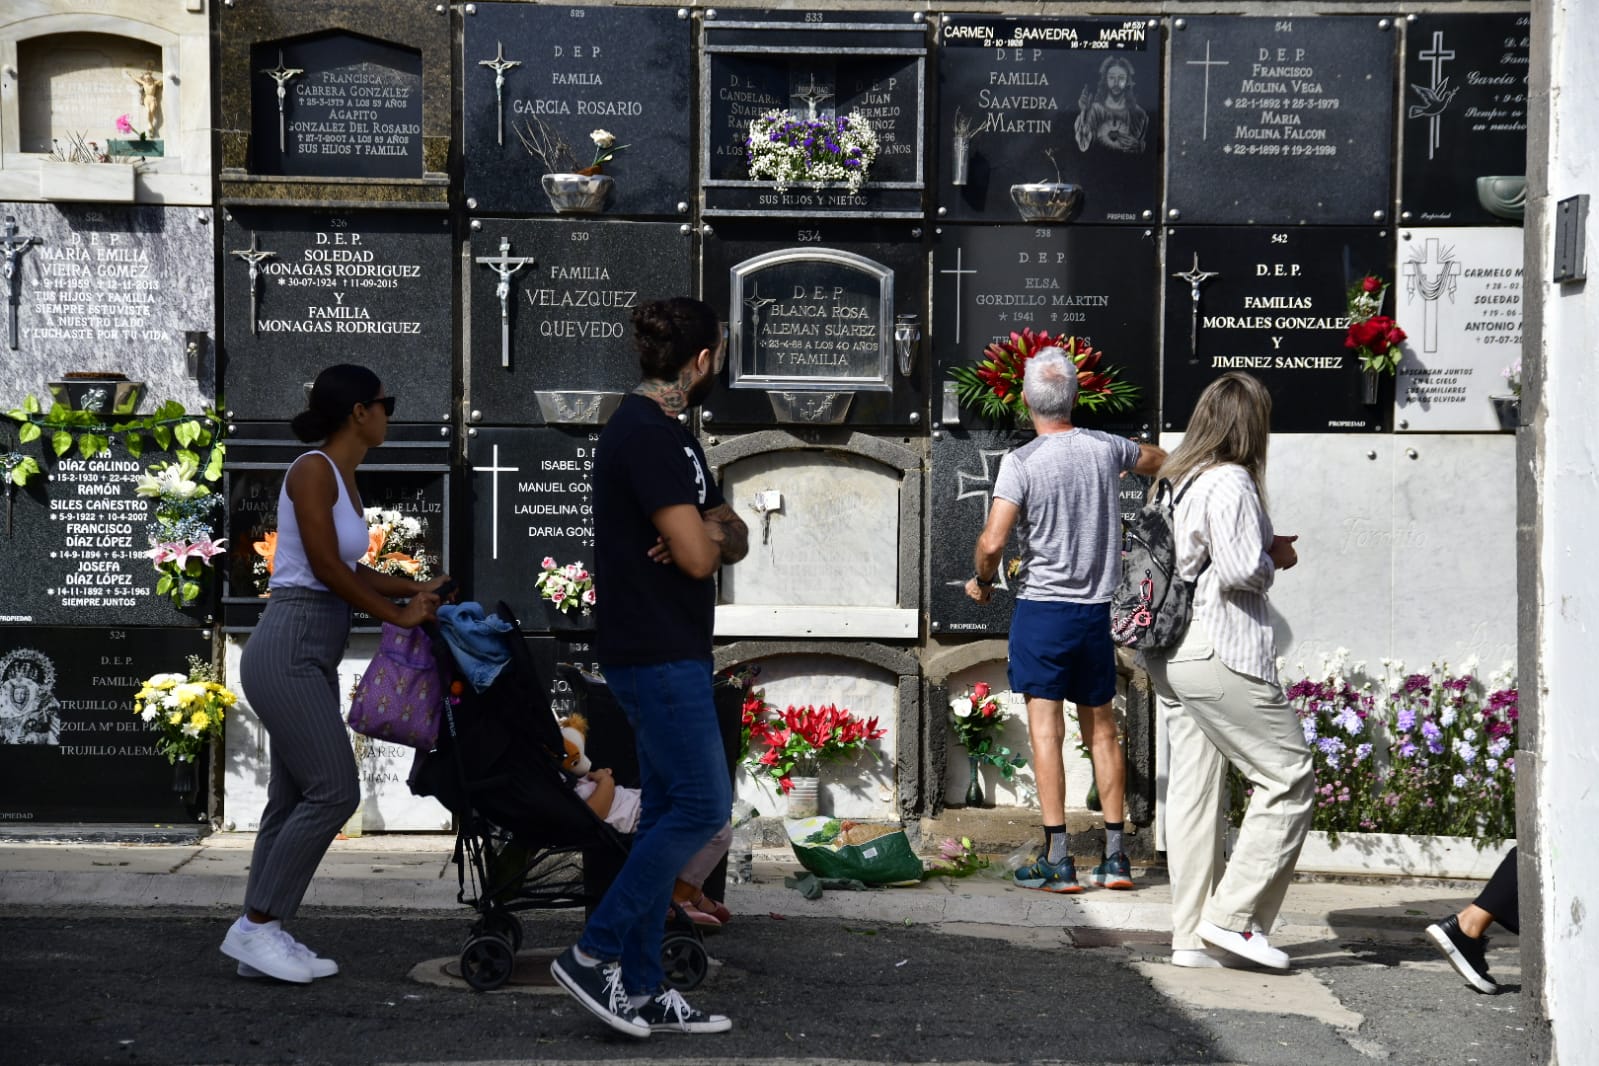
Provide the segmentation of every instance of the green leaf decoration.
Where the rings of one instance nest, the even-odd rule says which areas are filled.
[[[78,451],[86,459],[91,458],[98,454],[108,451],[109,447],[108,438],[102,435],[85,432],[78,437]]]
[[[222,476],[225,453],[225,446],[218,444],[210,453],[203,475],[204,481],[215,482]]]
[[[156,588],[157,594],[166,595],[172,590],[173,578],[168,574],[164,574],[158,581]]]
[[[158,423],[151,426],[150,432],[160,450],[164,451],[171,448],[173,439],[173,433],[170,426]]]
[[[136,458],[141,457],[144,447],[142,434],[136,432],[129,432],[124,439],[124,444],[130,456]]]
[[[18,440],[22,443],[28,443],[39,439],[42,435],[42,431],[40,427],[31,423],[20,426],[17,432]]]
[[[180,445],[188,448],[194,445],[199,435],[199,427],[196,421],[183,421],[173,427],[173,435]]]
[[[54,454],[58,457],[65,455],[73,446],[73,438],[71,433],[63,429],[52,434],[51,445]]]

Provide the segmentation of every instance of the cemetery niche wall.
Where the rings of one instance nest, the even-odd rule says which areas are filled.
[[[631,314],[643,302],[692,291],[694,262],[692,238],[679,223],[576,220],[524,220],[474,219],[470,247],[472,269],[467,275],[468,324],[466,402],[473,424],[597,424],[603,422],[640,378],[637,353],[632,343]]]
[[[208,16],[204,8],[178,4],[149,5],[141,0],[105,0],[77,5],[12,4],[0,13],[0,200],[159,202],[166,205],[210,203],[212,171]]]
[[[686,216],[692,199],[690,61],[694,29],[686,8],[549,7],[518,3],[478,3],[467,7],[463,25],[464,189],[469,210],[522,215],[596,211],[625,216]],[[599,191],[584,197],[556,191],[558,184]],[[603,133],[615,138],[607,158],[594,137]],[[574,173],[590,168],[594,159],[603,160],[596,175]]]
[[[423,580],[451,572],[453,523],[452,480],[453,434],[449,427],[391,424],[384,446],[370,450],[356,474],[371,545],[364,563],[378,570]],[[307,449],[283,423],[231,423],[221,493],[225,503],[230,552],[220,563],[223,631],[246,632],[253,629],[266,605],[275,556],[279,497],[285,472]],[[351,618],[354,632],[378,632],[381,622],[359,610]]]
[[[951,221],[1020,222],[1133,222],[1154,220],[1158,207],[1159,145],[1163,116],[1161,27],[1158,20],[1145,18],[1079,19],[952,15],[939,20],[939,94],[936,198],[940,215]]]
[[[705,216],[921,218],[926,170],[923,117],[926,113],[928,35],[922,11],[772,10],[746,11],[718,9],[707,13],[702,25],[701,156]],[[793,124],[813,124],[827,134],[807,147],[808,165],[763,170],[755,160],[774,135],[804,148],[805,132],[790,136]],[[852,156],[850,150],[862,128],[869,129],[875,150]]]
[[[222,138],[221,184],[224,203],[306,203],[328,208],[401,204],[446,208],[449,189],[451,74],[449,8],[423,4],[396,5],[378,0],[264,0],[218,8],[217,18]]]
[[[452,410],[454,250],[449,219],[430,212],[360,211],[334,212],[303,208],[234,207],[224,213],[222,257],[224,368],[229,416],[249,421],[290,419],[306,407],[306,387],[321,369],[337,363],[356,363],[372,369],[398,398],[395,422],[449,422]]]
[[[727,366],[699,415],[705,426],[781,424],[916,426],[926,407],[925,258],[919,226],[824,222],[719,223],[704,241],[704,300],[725,311],[729,329]]]
[[[211,659],[210,635],[194,629],[28,626],[0,625],[0,826],[67,822],[192,824],[205,818],[205,789],[190,793],[175,791],[174,769],[155,747],[157,734],[133,713],[133,697],[147,677],[166,672],[187,672],[187,655]],[[208,760],[203,755],[198,781],[207,780]]]

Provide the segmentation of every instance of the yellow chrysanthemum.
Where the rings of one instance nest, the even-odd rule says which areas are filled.
[[[188,706],[197,703],[203,703],[208,693],[205,683],[197,682],[186,682],[175,686],[173,693],[182,705]]]
[[[210,716],[203,707],[194,711],[189,720],[191,724],[199,730],[203,730],[209,725],[211,720]]]
[[[183,711],[179,710],[173,710],[167,713],[167,720],[169,724],[174,726],[181,725],[184,719]]]

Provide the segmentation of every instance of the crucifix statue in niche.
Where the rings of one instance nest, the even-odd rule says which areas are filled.
[[[264,69],[260,72],[275,80],[276,88],[277,107],[279,122],[279,152],[286,152],[286,125],[285,121],[286,85],[293,77],[306,73],[302,68],[286,68],[281,48],[279,50],[277,68]]]
[[[0,237],[0,259],[3,263],[3,276],[7,283],[9,308],[9,348],[16,351],[19,345],[20,277],[19,262],[21,255],[34,245],[43,243],[40,238],[20,235],[15,217],[8,215],[5,220],[3,233]]]
[[[501,307],[502,368],[510,368],[509,321],[510,279],[524,267],[535,262],[535,257],[510,257],[511,242],[508,237],[502,235],[499,245],[499,255],[495,257],[484,256],[476,257],[475,261],[494,270],[498,277],[495,293]]]
[[[1197,359],[1197,332],[1200,316],[1201,289],[1204,284],[1215,277],[1219,276],[1219,272],[1201,270],[1198,261],[1198,253],[1194,252],[1193,265],[1188,271],[1174,273],[1172,277],[1187,281],[1190,286],[1191,310],[1190,343],[1190,359]]]
[[[160,124],[160,111],[164,80],[147,68],[142,74],[135,76],[130,72],[128,76],[139,87],[140,97],[140,104],[145,114],[145,122],[141,132],[145,138],[154,138]]]
[[[807,119],[813,121],[818,118],[819,105],[833,98],[834,94],[824,86],[818,86],[816,76],[813,71],[809,76],[808,81],[805,86],[798,86],[791,96],[795,99],[803,101],[806,106]]]

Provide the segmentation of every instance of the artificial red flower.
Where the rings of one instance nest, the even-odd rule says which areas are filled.
[[[984,700],[989,696],[991,689],[988,683],[979,681],[973,685],[973,699],[978,700]]]
[[[1363,291],[1369,293],[1377,292],[1383,288],[1383,282],[1379,277],[1368,275],[1362,280],[1361,285]]]

